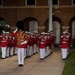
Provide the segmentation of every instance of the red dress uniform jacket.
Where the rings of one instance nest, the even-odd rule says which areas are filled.
[[[17,37],[23,37],[21,36],[22,32],[20,31],[18,31],[15,33],[10,34],[15,37],[16,37],[17,40],[19,38]],[[25,48],[25,44],[18,43],[20,44],[16,46],[19,48]],[[24,36],[24,40],[26,40],[28,42],[29,39],[27,38],[27,34],[24,33],[23,36]],[[19,41],[17,41],[17,42],[18,42]]]
[[[33,46],[34,42],[33,37],[34,36],[30,35],[30,39],[28,44],[30,45],[28,46]]]
[[[41,38],[39,44],[39,48],[45,48],[46,46],[46,40],[43,36],[43,38]]]
[[[11,37],[11,42],[10,40],[11,46],[11,47],[15,47],[16,43],[16,41],[15,37]]]
[[[69,42],[68,38],[65,36],[61,36],[60,41],[60,47],[63,48],[68,48]]]
[[[37,44],[37,39],[36,35],[34,35],[34,39],[32,40],[34,40],[34,44]]]
[[[46,42],[46,46],[50,46],[51,45],[51,41],[50,36],[47,36]]]
[[[8,39],[4,34],[2,37],[1,43],[1,47],[6,47],[8,43]]]

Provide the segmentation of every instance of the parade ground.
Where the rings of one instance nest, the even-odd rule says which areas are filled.
[[[64,69],[65,62],[63,59],[62,61],[60,48],[54,48],[53,53],[54,54],[52,54],[45,59],[44,60],[40,60],[39,53],[34,55],[31,57],[25,59],[25,63],[23,67],[22,66],[18,66],[18,61],[17,63],[18,59],[17,61],[17,56],[13,56],[9,58],[4,59],[0,59],[0,75],[62,75],[63,67]]]

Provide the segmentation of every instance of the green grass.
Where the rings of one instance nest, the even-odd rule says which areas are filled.
[[[75,75],[75,51],[70,51],[70,53],[67,59],[63,70],[62,75]]]

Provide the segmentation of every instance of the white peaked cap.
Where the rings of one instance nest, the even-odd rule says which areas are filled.
[[[33,31],[33,33],[38,33],[38,31]]]
[[[28,31],[25,31],[25,33],[28,33]]]
[[[64,30],[63,34],[67,33],[65,32]]]
[[[45,34],[47,34],[46,32]]]
[[[35,32],[38,33],[38,31]]]
[[[41,34],[45,34],[45,32],[41,32]]]

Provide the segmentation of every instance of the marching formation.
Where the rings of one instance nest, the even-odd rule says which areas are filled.
[[[10,33],[10,27],[9,25],[5,25],[4,29],[3,29],[1,34],[0,35],[0,39],[1,43],[0,41],[0,46],[2,53],[2,59],[4,59],[14,55],[18,55],[18,64],[19,66],[23,66],[24,64],[24,59],[30,57],[35,54],[39,52],[40,58],[42,60],[46,58],[48,56],[54,52],[52,50],[55,39],[56,38],[52,31],[45,33],[46,32],[42,32],[39,34],[38,32],[34,31],[33,33],[26,31],[24,31],[24,25],[22,21],[18,21],[16,25],[17,25],[17,27],[14,31]],[[64,31],[61,37],[60,38],[60,43],[59,43],[61,48],[62,58],[62,59],[66,59],[69,53],[70,39],[70,33],[67,32],[69,31]]]
[[[52,53],[52,47],[55,39],[55,35],[53,35],[52,31],[47,33],[43,32],[42,32],[39,38],[39,44],[40,54],[40,58],[43,59]]]
[[[55,37],[52,32],[48,32],[48,33],[43,32],[40,34],[38,34],[38,33],[34,31],[33,33],[25,31],[24,33],[24,31],[23,22],[19,21],[17,23],[17,27],[14,31],[10,33],[10,26],[8,25],[5,26],[4,30],[2,30],[2,33],[0,35],[0,42],[1,40],[0,45],[2,53],[2,59],[4,59],[17,54],[18,56],[18,64],[19,66],[23,66],[24,64],[24,59],[28,57],[30,57],[34,54],[38,53],[39,50],[40,52],[39,56],[40,54],[40,59],[43,59],[48,56],[52,53],[52,46],[55,39]]]

